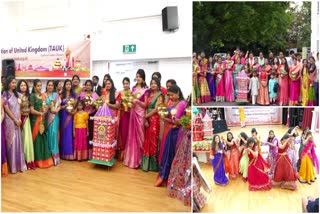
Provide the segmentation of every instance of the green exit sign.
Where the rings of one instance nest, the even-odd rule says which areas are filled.
[[[125,54],[132,53],[136,53],[136,45],[134,44],[130,44],[132,45],[123,45],[123,53]]]

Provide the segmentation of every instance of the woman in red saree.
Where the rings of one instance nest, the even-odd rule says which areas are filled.
[[[157,160],[158,142],[158,138],[160,130],[160,119],[157,107],[163,103],[163,96],[161,90],[160,80],[157,78],[152,78],[150,85],[151,90],[149,94],[145,98],[145,102],[147,107],[147,111],[145,116],[146,122],[145,127],[146,125],[145,139],[143,147],[143,153],[141,167],[143,171],[158,171],[159,166]]]
[[[297,106],[299,101],[300,89],[300,72],[301,68],[299,64],[297,64],[297,60],[295,57],[293,60],[293,64],[290,68],[289,70],[290,84],[290,98],[289,105],[292,106]]]
[[[252,191],[267,190],[271,190],[272,186],[271,182],[267,173],[270,167],[270,165],[266,162],[258,151],[258,145],[256,144],[256,140],[251,137],[247,139],[248,147],[246,150],[248,153],[249,160],[248,175],[249,190]]]
[[[130,79],[127,77],[125,77],[122,82],[123,84],[123,90],[119,92],[120,96],[121,104],[120,112],[119,131],[117,144],[118,154],[119,152],[118,158],[119,160],[123,160],[124,151],[126,142],[127,140],[128,132],[127,128],[127,124],[129,124],[130,118],[130,110],[132,109],[125,109],[124,105],[122,104],[128,105],[124,103],[123,102],[122,98],[127,97],[130,93],[131,95],[130,84]]]
[[[257,103],[261,105],[269,105],[270,103],[269,99],[268,86],[268,73],[270,72],[271,68],[271,66],[269,65],[263,65],[261,71],[259,75],[260,86],[257,99]],[[265,62],[268,63],[268,61],[266,58]]]
[[[274,174],[274,178],[272,183],[273,187],[279,187],[292,190],[296,190],[297,188],[296,182],[297,178],[297,174],[295,170],[292,165],[291,161],[287,153],[287,150],[289,146],[290,142],[290,136],[289,134],[285,134],[282,138],[278,144],[278,152],[276,160],[276,164]]]
[[[239,141],[232,136],[234,135],[230,132],[228,132],[227,135],[227,140],[226,142],[229,148],[230,153],[228,158],[229,158],[230,169],[229,170],[229,177],[232,179],[236,179],[239,175],[239,164],[240,158],[239,145]]]

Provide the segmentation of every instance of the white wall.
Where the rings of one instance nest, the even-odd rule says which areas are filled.
[[[90,34],[92,43],[91,55],[93,75],[98,74],[101,84],[104,74],[108,72],[108,66],[105,62],[111,63],[120,61],[143,62],[152,60],[159,61],[157,69],[162,75],[162,86],[167,79],[176,79],[186,96],[191,90],[191,64],[192,42],[192,1],[182,0],[159,0],[155,1],[145,0],[137,0],[133,1],[127,0],[108,1],[100,0],[34,0],[8,1],[0,2],[0,32],[2,32],[0,40],[0,47],[9,43],[33,41],[63,41],[68,42],[83,39],[85,34]],[[161,10],[167,6],[178,6],[179,25],[179,30],[173,33],[162,32],[162,23]],[[127,55],[122,53],[122,46],[128,44],[137,44],[137,53]],[[121,82],[118,82],[117,88],[122,88]],[[150,83],[150,78],[147,73],[147,82]]]
[[[162,77],[161,85],[165,87],[165,84],[168,79],[175,79],[177,83],[181,89],[185,97],[186,98],[192,89],[192,80],[190,74],[191,66],[190,68],[191,58],[189,57],[182,58],[173,58],[153,59],[149,61],[158,61],[158,63],[150,64],[145,60],[119,61],[93,61],[93,75],[99,76],[100,84],[102,85],[104,75],[109,72],[111,76],[114,81],[115,85],[118,90],[122,90],[122,81],[123,77],[129,77],[131,82],[131,87],[135,84],[134,80],[136,72],[140,68],[144,69],[146,74],[146,82],[149,86],[151,80],[151,76],[153,72],[157,71],[161,73]],[[127,70],[122,74],[116,74],[116,72],[112,65],[118,63],[124,63],[129,64],[128,68],[123,70]],[[132,63],[132,67],[130,67],[130,63]],[[110,64],[108,67],[108,63]]]
[[[100,60],[105,59],[114,60],[137,59],[160,58],[183,57],[189,56],[192,51],[192,4],[189,2],[180,1],[176,4],[178,8],[179,24],[180,22],[179,30],[173,33],[162,32],[162,24],[161,11],[165,5],[163,2],[158,5],[153,3],[154,1],[148,1],[149,3],[145,9],[144,7],[140,17],[129,19],[125,19],[109,21],[104,22],[101,27],[103,28],[101,33],[93,43],[93,50],[92,56],[94,60]],[[122,46],[127,44],[137,44],[137,54],[122,54]],[[143,12],[148,11],[151,2],[154,4],[152,6],[154,12],[152,16],[144,17]],[[151,13],[145,13],[149,15]]]
[[[19,1],[8,1],[0,2],[0,32],[2,32],[0,42],[9,41],[15,41],[26,38],[30,32],[36,33],[30,39],[39,40],[57,39],[62,38],[67,41],[82,39],[85,34],[90,34],[92,39],[92,60],[116,60],[135,59],[158,58],[183,57],[190,56],[192,51],[192,2],[184,0],[159,0],[155,1],[141,0],[132,1],[128,0],[109,1],[95,0],[23,0]],[[172,33],[167,33],[162,31],[162,25],[161,10],[167,6],[178,6],[179,25],[179,31]],[[123,55],[121,46],[126,44],[137,44],[137,53],[130,55]]]

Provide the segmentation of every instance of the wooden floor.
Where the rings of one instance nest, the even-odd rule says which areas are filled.
[[[116,164],[107,171],[107,167],[86,162],[67,161],[63,161],[60,165],[46,169],[38,169],[22,173],[12,174],[2,179],[2,211],[24,212],[35,211],[51,212],[49,211],[70,212],[74,211],[81,212],[100,212],[133,211],[165,212],[190,212],[190,207],[184,206],[182,202],[176,199],[167,196],[165,187],[157,188],[153,186],[156,179],[157,173],[153,172],[144,172],[141,170],[130,169],[123,166],[121,162],[116,162]]]
[[[302,212],[301,198],[305,196],[310,196],[319,197],[319,178],[311,185],[297,183],[299,189],[295,191],[280,189],[272,189],[269,191],[260,191],[254,192],[248,190],[248,183],[244,183],[240,177],[236,180],[231,180],[227,186],[223,187],[214,184],[213,179],[213,173],[212,166],[204,163],[200,163],[200,166],[204,174],[212,186],[212,192],[209,194],[205,193],[208,197],[208,204],[200,211],[205,212],[298,212],[298,213]],[[255,126],[262,139],[266,138],[270,129],[274,129],[276,136],[281,137],[289,129],[285,126],[279,125],[273,125],[271,126]],[[238,127],[230,127],[230,131],[234,134],[238,135],[242,131],[243,131],[251,135],[251,128],[254,126],[249,126],[244,128]],[[319,146],[316,150],[319,158]],[[227,132],[221,133],[226,137]],[[319,134],[315,136],[319,140]]]

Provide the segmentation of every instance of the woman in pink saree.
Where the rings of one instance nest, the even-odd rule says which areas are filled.
[[[282,62],[280,66],[279,64],[278,70],[279,68],[279,77],[278,81],[280,86],[279,99],[279,105],[281,106],[285,106],[288,104],[289,92],[289,79],[288,74],[289,70],[286,58],[284,57],[281,62]]]
[[[293,60],[293,64],[290,68],[289,72],[290,82],[290,99],[289,104],[290,106],[294,106],[298,105],[300,92],[300,72],[301,68],[299,64],[297,64],[297,60],[295,57]]]
[[[234,102],[235,98],[234,97],[233,77],[233,72],[232,67],[234,63],[231,59],[230,53],[227,54],[227,59],[225,60],[226,68],[225,72],[224,73],[224,81],[225,85],[226,99],[227,102]]]
[[[145,73],[143,69],[139,69],[136,74],[137,84],[133,87],[132,92],[136,97],[133,101],[133,107],[131,108],[129,124],[128,125],[128,134],[124,152],[124,159],[123,164],[130,168],[138,168],[141,164],[142,158],[143,144],[145,140],[145,111],[146,105],[144,102],[144,95],[148,88],[145,82]]]
[[[225,96],[224,77],[223,79],[224,75],[225,67],[226,67],[225,63],[222,62],[222,60],[221,56],[218,56],[218,63],[216,63],[214,69],[216,73],[216,101],[219,102],[224,102],[225,100]]]

